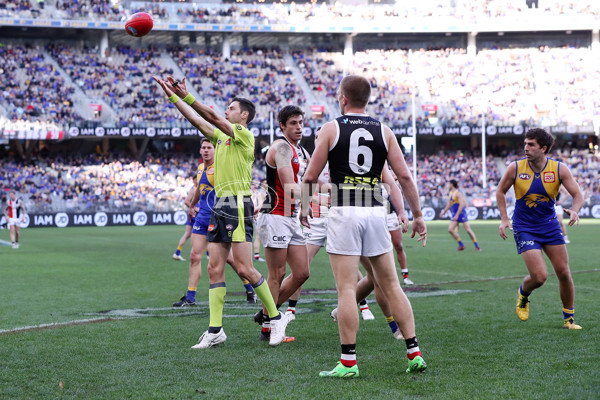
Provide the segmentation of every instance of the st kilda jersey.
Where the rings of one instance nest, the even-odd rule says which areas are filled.
[[[22,203],[21,199],[17,198],[16,200],[8,200],[7,205],[7,210],[8,218],[14,219],[15,218],[21,218],[22,216]]]
[[[387,156],[388,151],[381,122],[364,114],[347,114],[336,119],[337,133],[333,147],[330,149],[328,158],[332,188],[331,206],[351,206],[364,207],[383,206],[383,201],[380,183],[382,172]]]
[[[279,180],[279,176],[277,172],[277,168],[266,163],[267,180],[268,188],[267,195],[261,209],[261,213],[270,213],[275,215],[290,216],[296,216],[299,208],[299,201],[291,199],[288,194],[285,193],[283,185]],[[293,155],[291,162],[295,183],[301,184],[303,176],[308,164],[308,157],[304,148],[299,145],[295,148],[284,136],[283,138],[292,149]]]

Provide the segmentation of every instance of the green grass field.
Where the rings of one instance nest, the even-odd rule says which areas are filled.
[[[349,381],[319,379],[318,371],[333,368],[340,354],[337,326],[328,315],[336,304],[335,287],[326,252],[322,250],[311,267],[312,276],[304,287],[307,291],[298,304],[298,316],[286,331],[298,340],[273,348],[258,340],[259,329],[251,317],[259,307],[246,305],[242,285],[232,271],[227,271],[228,293],[223,324],[229,340],[221,346],[205,350],[189,349],[208,326],[208,280],[205,272],[199,286],[199,307],[175,310],[169,307],[186,291],[188,263],[170,260],[183,227],[47,228],[23,230],[20,250],[0,245],[0,399],[54,399],[58,398],[129,399],[576,399],[600,399],[600,272],[599,223],[585,219],[579,227],[569,228],[571,268],[576,288],[576,319],[584,331],[564,331],[557,281],[553,275],[532,296],[530,321],[520,322],[514,312],[516,291],[526,270],[520,256],[516,254],[514,241],[501,241],[497,232],[498,221],[472,223],[484,251],[477,253],[469,243],[465,252],[455,252],[456,244],[446,232],[447,222],[430,222],[427,248],[421,248],[414,239],[404,240],[412,279],[418,286],[408,292],[413,306],[420,346],[429,367],[423,374],[406,375],[405,344],[394,339],[374,300],[370,301],[376,320],[361,321],[357,349],[361,378]],[[8,231],[2,230],[0,239],[8,241]],[[264,262],[256,265],[266,276]],[[189,241],[183,253],[189,254]]]

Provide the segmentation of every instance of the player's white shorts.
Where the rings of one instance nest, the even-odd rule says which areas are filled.
[[[386,221],[387,210],[383,207],[360,207],[344,206],[342,207],[331,207],[329,211],[329,217],[327,235],[327,252],[332,254],[349,255],[361,255],[369,257],[380,255],[392,250],[392,244]]]
[[[564,214],[564,210],[562,206],[560,205],[555,205],[555,211],[557,216],[563,216]]]
[[[386,220],[388,231],[394,231],[400,229],[402,226],[399,221],[396,212],[394,212],[387,214],[386,219]]]
[[[275,248],[286,248],[290,245],[304,245],[306,244],[299,220],[297,217],[282,216],[270,214],[260,213],[257,218],[256,225],[260,239],[264,247]]]
[[[21,218],[9,218],[7,222],[7,225],[8,227],[13,226],[20,226],[21,222]]]
[[[309,218],[310,228],[304,227],[303,232],[307,243],[310,244],[322,247],[326,245],[327,239],[327,232],[328,218],[324,217],[325,218]]]

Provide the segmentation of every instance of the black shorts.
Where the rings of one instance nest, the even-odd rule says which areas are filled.
[[[235,242],[253,242],[253,220],[254,206],[251,196],[240,196],[227,196],[216,199],[211,215],[207,231],[207,238],[208,242],[226,243]]]

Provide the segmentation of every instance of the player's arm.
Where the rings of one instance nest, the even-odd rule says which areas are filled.
[[[210,124],[217,128],[230,137],[235,138],[234,130],[230,122],[228,121],[209,106],[204,104],[192,97],[189,102],[191,108]],[[183,99],[187,98],[189,94],[186,87],[186,77],[182,78],[181,82],[176,81],[172,76],[168,76],[166,82],[170,87],[173,92]],[[212,138],[207,136],[207,138],[212,139]]]
[[[189,202],[189,206],[188,215],[190,219],[191,219],[195,218],[197,213],[196,206],[199,200],[200,196],[200,185],[196,184],[192,191],[191,190],[192,196]]]
[[[204,116],[197,111],[196,108],[191,107],[180,98],[174,104],[180,113],[195,127],[208,139],[212,141],[214,134],[214,127],[216,124],[211,125],[210,120],[203,118]],[[168,80],[164,80],[153,75],[153,78],[161,87],[169,99],[175,94],[180,95],[175,92],[171,82]],[[201,104],[195,100],[194,104],[196,103]],[[173,79],[172,77],[168,77],[168,79]],[[230,124],[228,129],[231,129]],[[206,108],[210,109],[209,107],[205,106]]]
[[[582,207],[584,203],[584,199],[583,194],[577,182],[573,176],[569,168],[565,164],[561,163],[560,166],[560,178],[562,184],[568,192],[573,198],[573,203],[570,209],[564,209],[565,213],[566,211],[570,218],[568,225],[571,226],[575,224],[575,223],[579,224],[579,218],[578,213]]]
[[[422,215],[418,191],[415,183],[412,178],[410,172],[396,138],[389,128],[385,125],[384,129],[385,139],[388,145],[388,162],[394,172],[401,187],[404,195],[413,215],[413,221],[412,238],[418,231],[419,237],[418,241],[422,241],[424,247],[426,244],[426,238],[427,228]]]
[[[308,218],[310,210],[310,202],[314,193],[318,191],[318,178],[327,162],[329,150],[334,142],[337,130],[335,122],[331,121],[322,126],[319,134],[319,138],[315,143],[315,149],[313,152],[312,157],[304,176],[303,181],[303,185],[301,193],[301,214],[300,221],[304,226],[309,227]]]
[[[404,205],[404,201],[402,193],[396,182],[389,169],[386,164],[382,172],[382,181],[386,186],[386,190],[389,195],[390,201],[396,210],[397,211],[398,219],[402,226],[402,230],[405,234],[408,230],[409,222]]]
[[[192,207],[191,202],[192,198],[193,199],[196,189],[195,185],[194,187],[193,187],[189,190],[187,195],[184,201],[184,203],[188,208],[191,207]]]
[[[25,216],[27,215],[27,211],[26,209],[23,201],[21,201],[21,211],[22,216],[21,217],[21,221],[25,221]]]
[[[506,231],[506,227],[512,230],[512,226],[508,217],[506,201],[506,194],[514,182],[516,170],[516,162],[512,162],[508,167],[500,181],[497,187],[496,195],[497,205],[501,218],[501,223],[499,227],[499,234],[504,240],[507,238]]]

